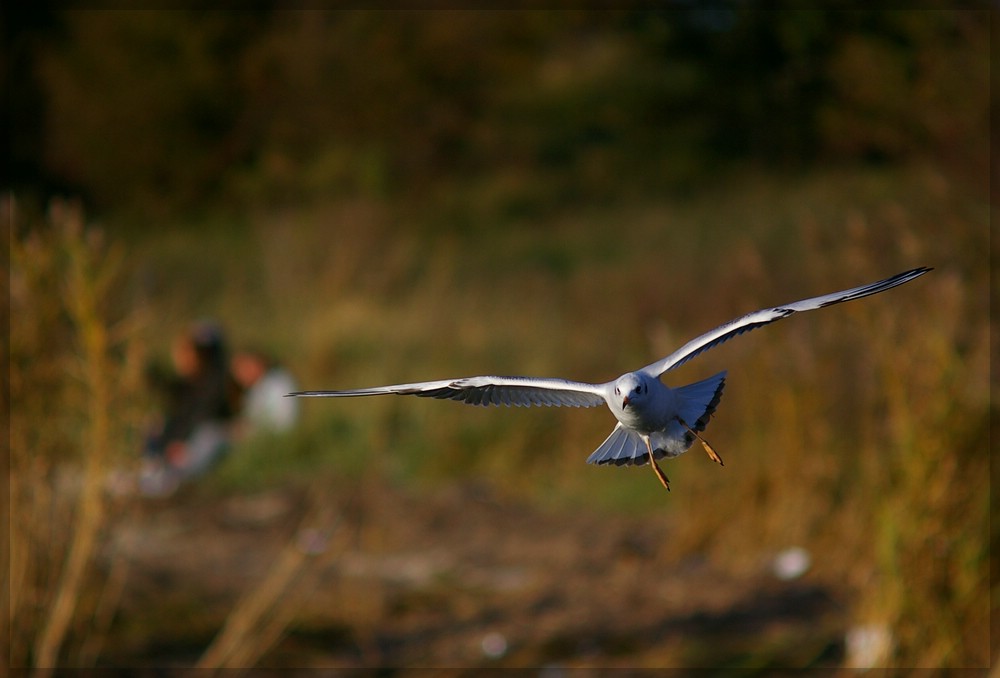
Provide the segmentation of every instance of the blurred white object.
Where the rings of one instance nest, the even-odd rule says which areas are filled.
[[[275,432],[286,431],[294,425],[298,417],[298,402],[294,399],[283,396],[298,386],[290,374],[282,368],[271,368],[248,392],[246,396],[245,414],[255,429],[271,430]]]
[[[891,632],[888,627],[882,624],[867,624],[852,627],[848,630],[845,639],[846,652],[845,663],[847,667],[862,670],[885,667],[892,653],[894,646],[894,640]]]
[[[141,494],[146,497],[157,498],[164,498],[173,494],[178,488],[180,484],[180,474],[161,459],[154,460],[144,460],[138,479],[138,487]]]
[[[282,432],[290,429],[297,421],[300,407],[294,399],[283,397],[286,393],[298,387],[291,374],[262,352],[252,351],[244,351],[236,354],[232,360],[232,373],[236,380],[245,390],[242,408],[242,417],[251,433],[262,431]]]
[[[329,546],[329,537],[321,530],[314,528],[303,528],[297,535],[296,543],[300,551],[308,555],[317,555],[325,552]]]
[[[506,638],[500,632],[489,632],[483,638],[481,642],[482,651],[487,658],[496,659],[501,657],[507,652],[508,646]]]
[[[811,565],[811,557],[809,553],[806,549],[797,546],[788,548],[778,553],[773,562],[772,567],[773,573],[778,579],[787,581],[798,578],[807,572]]]

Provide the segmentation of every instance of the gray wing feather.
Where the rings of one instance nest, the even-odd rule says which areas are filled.
[[[675,389],[678,416],[695,431],[704,431],[710,419],[720,402],[725,383],[726,372],[724,371],[695,383]]]
[[[605,404],[605,385],[601,385],[550,378],[478,376],[458,379],[423,382],[357,389],[332,391],[306,391],[287,394],[296,397],[354,397],[391,394],[454,400],[480,406],[498,405],[523,407],[536,406],[592,407]]]
[[[896,275],[881,281],[839,292],[832,293],[750,313],[723,325],[689,342],[678,350],[662,359],[641,369],[652,376],[658,376],[683,364],[705,351],[741,334],[784,318],[797,312],[812,310],[876,294],[906,283],[932,270],[927,267],[920,267]]]

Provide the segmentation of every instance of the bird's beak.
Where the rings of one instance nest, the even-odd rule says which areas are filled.
[[[622,404],[623,409],[627,407],[630,403],[630,400],[628,396],[625,396],[623,400],[623,406]]]

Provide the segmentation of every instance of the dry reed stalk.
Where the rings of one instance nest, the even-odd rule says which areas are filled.
[[[103,648],[106,635],[110,626],[125,588],[130,567],[129,559],[123,557],[119,557],[114,559],[111,569],[104,584],[95,609],[91,626],[91,632],[84,641],[79,653],[78,665],[82,667],[89,667],[94,665]]]
[[[75,213],[67,222],[66,228],[76,234],[67,238],[68,278],[64,291],[66,306],[79,337],[82,369],[87,396],[87,406],[84,478],[78,502],[73,538],[65,563],[56,597],[50,609],[45,625],[35,644],[35,675],[42,677],[50,675],[57,662],[59,650],[72,620],[88,565],[92,559],[105,512],[102,484],[110,443],[109,428],[110,394],[107,331],[101,316],[100,299],[107,277],[99,278],[86,245],[80,237],[83,226],[79,214]]]
[[[130,560],[121,553],[115,552],[109,556],[111,566],[96,601],[88,631],[79,650],[77,665],[81,667],[94,666],[103,648],[104,642],[125,589],[130,569]],[[136,384],[140,382],[139,369],[143,362],[142,348],[135,342],[127,340],[146,322],[141,313],[134,313],[109,327],[108,334],[114,344],[125,346],[124,362],[121,366],[120,384]],[[131,512],[133,516],[141,506],[134,497],[121,497],[108,510],[108,514],[122,518]],[[133,398],[126,402],[115,406],[115,413],[126,422],[133,413],[138,421],[141,407]]]
[[[7,506],[11,532],[4,559],[9,588],[4,594],[10,616],[2,621],[9,641],[9,666],[35,667],[37,675],[49,675],[57,665],[66,642],[90,608],[83,609],[83,601],[91,601],[90,586],[98,580],[92,567],[109,515],[103,490],[113,451],[123,448],[126,429],[136,421],[134,406],[124,402],[137,382],[129,369],[122,371],[117,352],[123,348],[126,363],[137,358],[131,338],[112,327],[107,313],[121,259],[111,257],[95,231],[85,231],[81,209],[58,202],[52,203],[47,224],[20,214],[12,196],[0,203],[11,228],[9,295],[12,317],[10,337],[10,480]],[[111,582],[97,612],[105,629],[114,611],[116,582]],[[95,648],[92,627],[82,633],[84,645]],[[66,461],[84,456],[81,470]]]
[[[244,594],[231,611],[222,629],[197,663],[196,668],[217,670],[249,668],[279,640],[299,608],[299,597],[314,580],[319,564],[341,549],[331,547],[330,540],[338,527],[338,520],[328,502],[323,501],[317,487],[310,491],[312,507],[291,540],[286,544],[269,573],[258,585]],[[315,554],[302,539],[307,530],[312,530],[322,546],[323,559],[311,558]]]

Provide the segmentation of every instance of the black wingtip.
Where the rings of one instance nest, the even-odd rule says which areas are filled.
[[[911,280],[933,270],[933,267],[921,266],[897,274],[885,280],[885,282],[900,280]]]
[[[933,270],[933,267],[921,266],[899,274],[894,277],[904,280],[908,282],[917,278]]]

